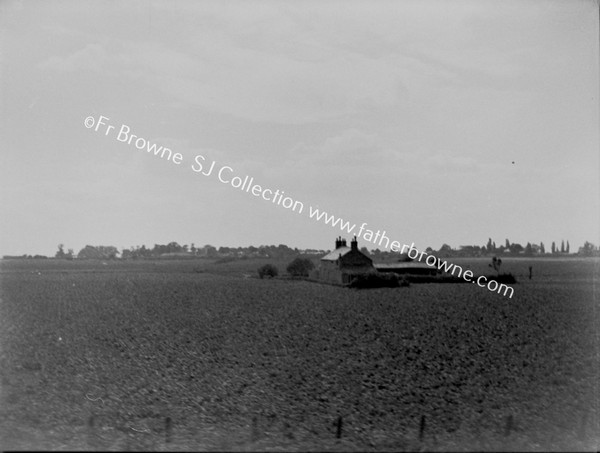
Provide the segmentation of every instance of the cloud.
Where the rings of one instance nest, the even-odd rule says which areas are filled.
[[[290,158],[294,160],[303,160],[309,155],[314,165],[342,168],[358,166],[363,168],[367,166],[371,163],[376,162],[385,156],[387,151],[384,147],[382,141],[374,134],[365,132],[358,129],[346,129],[333,136],[328,137],[320,143],[310,145],[305,143],[301,143],[295,146],[290,152]]]
[[[103,45],[96,43],[90,43],[81,49],[67,56],[52,56],[38,65],[43,70],[52,70],[58,72],[74,72],[84,70],[100,71],[106,66],[110,58]]]
[[[425,166],[431,170],[442,175],[449,173],[461,173],[468,172],[472,173],[477,172],[481,172],[482,168],[474,158],[457,155],[454,153],[449,151],[445,153],[437,153],[425,159]]]
[[[346,55],[322,62],[300,61],[284,55],[266,54],[250,49],[232,47],[230,43],[214,41],[197,55],[177,51],[161,44],[130,41],[111,46],[107,43],[91,43],[67,56],[52,56],[41,64],[41,68],[62,72],[93,71],[101,75],[118,78],[126,77],[131,81],[140,80],[186,103],[253,121],[268,121],[278,123],[315,122],[358,113],[361,109],[374,105],[384,105],[397,102],[398,88],[394,75],[377,64]]]

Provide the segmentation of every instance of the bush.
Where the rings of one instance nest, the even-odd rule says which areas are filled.
[[[270,264],[265,264],[258,269],[258,274],[261,279],[265,277],[265,276],[270,277],[275,277],[278,275],[278,271],[276,267],[274,265]]]
[[[297,257],[287,266],[287,271],[290,275],[298,277],[308,277],[311,270],[315,267],[313,262],[310,259]]]
[[[501,284],[513,284],[517,283],[517,281],[515,277],[510,273],[504,273],[495,276],[493,275],[489,276],[491,275],[486,276],[488,282],[493,280],[494,281]]]

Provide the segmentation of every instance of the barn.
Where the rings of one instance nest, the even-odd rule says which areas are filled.
[[[407,262],[379,263],[375,265],[376,270],[380,272],[392,272],[401,275],[411,274],[412,275],[435,275],[439,272],[436,267],[432,267],[424,263],[418,262],[410,261]]]
[[[335,242],[335,249],[321,258],[319,265],[311,274],[312,279],[335,284],[349,284],[353,277],[357,275],[375,271],[372,260],[358,249],[357,239],[355,235],[348,247],[345,239],[338,237]]]

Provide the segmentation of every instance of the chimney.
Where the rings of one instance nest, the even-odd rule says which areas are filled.
[[[343,239],[341,239],[341,246],[346,247],[347,247],[347,243],[345,238]]]
[[[358,251],[357,240],[356,236],[354,236],[353,240],[351,242],[351,249],[355,251]]]
[[[336,238],[335,245],[335,249],[338,249],[341,245],[341,237],[337,237],[339,238]]]

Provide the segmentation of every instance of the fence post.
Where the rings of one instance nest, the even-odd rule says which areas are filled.
[[[97,448],[98,446],[96,441],[95,424],[96,416],[95,414],[91,414],[88,419],[87,428],[88,426],[88,445],[93,448]]]
[[[338,416],[336,424],[336,438],[340,439],[342,436],[342,425],[343,421],[342,420],[342,416]]]
[[[589,413],[585,412],[582,417],[579,432],[579,436],[582,442],[584,442],[588,439],[586,439],[587,435],[587,428],[588,414]]]
[[[165,441],[167,444],[171,442],[172,438],[172,421],[170,417],[166,417],[165,422]]]
[[[503,435],[508,436],[513,428],[513,415],[511,414],[506,417],[505,431]]]
[[[421,441],[422,442],[424,438],[425,426],[425,415],[422,415],[420,420],[419,435],[419,441]]]
[[[258,420],[256,415],[255,414],[252,418],[251,427],[251,439],[252,443],[257,441],[259,437]]]

